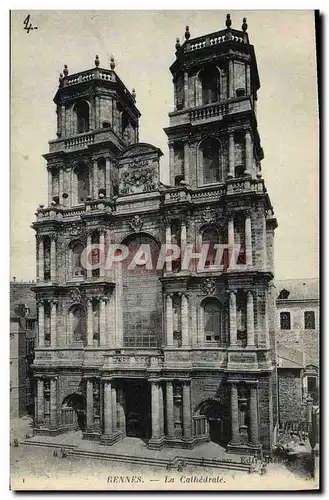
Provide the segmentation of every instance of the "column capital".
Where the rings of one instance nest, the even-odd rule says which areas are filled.
[[[251,217],[252,211],[249,207],[248,209],[245,209],[244,212],[245,217]]]
[[[56,306],[59,302],[59,300],[57,299],[51,299],[50,301],[51,305],[55,305]]]
[[[174,294],[173,292],[165,292],[165,294],[166,298],[170,297],[168,298],[173,298]]]
[[[168,215],[164,215],[162,218],[163,224],[164,224],[166,228],[170,228],[171,226],[171,220],[169,216]]]
[[[36,301],[38,306],[44,306],[44,305],[46,301],[45,299],[37,299],[37,301]]]
[[[244,382],[248,385],[256,387],[258,385],[259,381],[260,380],[244,380]]]
[[[40,233],[42,234],[38,233],[40,234],[36,234],[35,237],[38,243],[43,242],[44,234]]]
[[[48,233],[48,235],[52,241],[56,241],[58,236],[59,235],[55,232],[52,232]]]

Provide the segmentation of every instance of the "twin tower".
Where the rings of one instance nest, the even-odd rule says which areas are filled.
[[[254,49],[249,40],[245,18],[240,30],[233,29],[228,13],[225,29],[193,39],[187,26],[184,43],[176,42],[176,58],[170,69],[174,86],[174,111],[169,114],[170,124],[165,130],[168,137],[170,185],[160,182],[160,149],[139,141],[139,117],[134,90],[129,91],[117,75],[113,57],[109,69],[102,68],[97,55],[93,69],[70,75],[65,65],[54,100],[57,114],[57,137],[49,142],[49,151],[45,156],[48,174],[48,206],[39,205],[34,225],[37,241],[37,282],[35,288],[38,304],[38,343],[34,364],[37,391],[34,431],[40,434],[52,434],[80,428],[86,437],[109,445],[128,436],[146,437],[149,448],[190,447],[211,439],[232,452],[257,454],[274,446],[277,422],[277,390],[273,280],[274,232],[277,224],[261,172],[263,153],[257,128],[256,105],[260,85]],[[149,245],[152,257],[159,252],[161,245],[174,243],[184,251],[188,245],[196,249],[208,244],[208,253],[202,270],[193,262],[185,269],[179,256],[162,267],[137,265],[132,270],[124,263],[114,270],[107,267],[97,251],[92,252],[93,269],[85,268],[82,257],[84,250],[93,243],[107,251],[112,244],[127,245],[129,259],[140,245]],[[216,245],[227,245],[239,247],[236,266],[226,259],[218,260],[215,255]]]

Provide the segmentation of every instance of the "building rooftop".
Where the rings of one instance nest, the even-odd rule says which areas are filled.
[[[23,311],[23,305],[29,309],[27,317],[32,318],[36,318],[36,304],[35,293],[31,290],[31,286],[33,286],[33,282],[22,282],[12,281],[10,284],[10,318],[15,318],[22,317]]]
[[[277,292],[277,299],[281,300],[299,300],[314,299],[319,300],[319,278],[308,278],[306,279],[298,279],[276,280],[275,285]]]
[[[304,356],[304,352],[300,350],[284,347],[285,348],[280,347],[282,348],[278,348],[278,368],[290,368],[301,369],[305,367]]]

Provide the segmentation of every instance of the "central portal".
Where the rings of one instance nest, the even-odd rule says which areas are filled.
[[[126,426],[126,436],[133,437],[137,437],[148,440],[151,436],[151,399],[150,386],[146,380],[135,380],[131,379],[129,380],[122,381],[121,386],[123,391]]]

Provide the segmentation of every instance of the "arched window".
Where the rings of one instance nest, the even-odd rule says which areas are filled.
[[[77,125],[77,132],[78,134],[86,132],[90,131],[89,130],[89,106],[87,102],[85,101],[78,101],[75,106],[74,110],[76,115]]]
[[[143,233],[138,233],[124,240],[123,244],[127,245],[128,249],[128,255],[123,264],[125,268],[122,274],[122,282],[123,286],[122,293],[123,335],[123,342],[125,347],[156,347],[161,344],[162,318],[162,286],[159,278],[162,274],[162,270],[157,269],[158,256],[160,247],[157,241],[152,237]]]
[[[72,325],[72,329],[73,337],[74,341],[79,342],[85,342],[86,340],[87,327],[86,316],[85,311],[83,307],[79,305],[73,307],[71,311]]]
[[[83,276],[85,275],[85,270],[83,266],[82,265],[81,259],[82,253],[84,249],[84,245],[79,242],[74,245],[72,249],[73,255],[72,269],[72,273],[74,277]]]
[[[218,250],[214,247],[219,243],[219,234],[216,228],[209,228],[205,230],[204,230],[202,234],[202,244],[209,245],[209,247],[205,264],[205,267],[207,267],[215,265],[216,251]]]
[[[202,89],[202,105],[205,105],[213,103],[218,102],[220,97],[219,74],[217,68],[213,67],[207,67],[200,72],[199,77],[201,83]]]
[[[221,340],[221,330],[222,316],[220,304],[217,300],[209,300],[203,305],[204,321],[204,326],[205,342],[214,342],[219,343]]]
[[[89,170],[86,164],[82,163],[79,163],[75,170],[76,177],[77,181],[77,202],[80,203],[86,201],[90,191],[89,180]]]
[[[202,171],[202,184],[209,184],[223,181],[222,180],[222,175],[220,161],[220,144],[216,139],[212,138],[208,138],[203,141],[200,146],[200,160]]]

